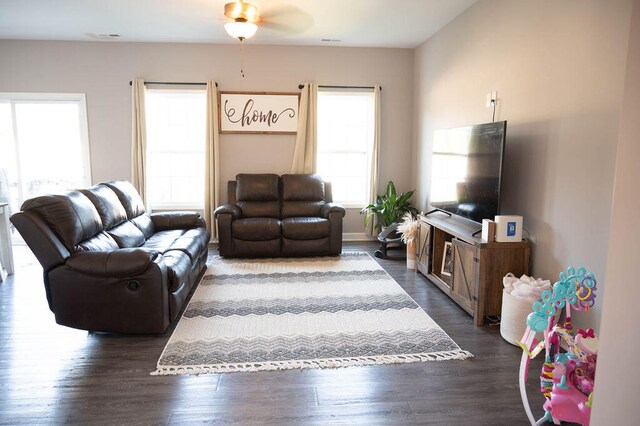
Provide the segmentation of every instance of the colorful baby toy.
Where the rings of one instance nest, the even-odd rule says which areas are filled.
[[[533,303],[533,312],[526,318],[527,328],[520,344],[523,350],[520,372],[520,390],[525,410],[531,425],[540,425],[548,421],[558,425],[563,421],[573,422],[588,426],[591,412],[591,404],[596,365],[598,340],[592,329],[585,330],[579,329],[574,333],[571,321],[571,309],[589,311],[595,303],[597,281],[592,273],[587,273],[585,267],[580,267],[577,272],[573,267],[569,267],[567,273],[560,273],[560,280],[553,285],[552,290],[547,290],[542,293],[541,300]],[[537,356],[545,348],[545,361],[540,375],[541,391],[546,399],[544,404],[545,414],[541,419],[535,421],[529,404],[525,386],[527,378],[530,360]],[[557,324],[558,314],[566,307],[565,322],[563,326]],[[534,335],[538,332],[543,332],[543,341],[537,342]]]

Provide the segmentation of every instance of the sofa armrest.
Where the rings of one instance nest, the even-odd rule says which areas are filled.
[[[221,214],[230,214],[234,220],[240,218],[241,216],[241,212],[240,208],[235,205],[227,204],[218,207],[214,212],[214,217],[216,218]]]
[[[218,228],[218,240],[219,244],[218,247],[220,255],[224,257],[231,256],[233,255],[232,221],[234,217],[230,214],[225,212],[216,216]]]
[[[205,227],[204,221],[201,217],[199,213],[187,211],[178,211],[174,212],[166,212],[154,213],[150,215],[155,231],[159,231],[175,229],[188,229],[201,227]]]
[[[343,218],[347,212],[340,204],[334,203],[326,203],[321,210],[322,217],[328,219],[330,223],[329,246],[329,255],[339,255],[342,251],[342,240]]]
[[[67,259],[66,266],[70,269],[85,274],[98,277],[111,277],[118,278],[133,277],[141,274],[150,267],[158,256],[158,252],[136,248],[125,248],[112,251],[81,252],[74,254]]]
[[[342,205],[335,203],[327,203],[322,206],[321,211],[320,213],[323,218],[329,218],[329,214],[332,213],[340,213],[342,218],[346,214],[346,210],[345,209]]]

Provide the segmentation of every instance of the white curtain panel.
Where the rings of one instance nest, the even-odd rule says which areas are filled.
[[[307,82],[302,89],[299,108],[298,123],[291,173],[315,173],[317,170],[317,99],[318,87],[316,83],[311,82]]]
[[[146,185],[145,181],[146,175],[146,130],[145,107],[145,85],[143,79],[134,79],[132,82],[132,152],[132,183],[137,190],[145,204],[147,203],[146,194]]]
[[[205,161],[205,200],[204,215],[207,228],[210,232],[213,239],[217,236],[214,214],[215,208],[219,206],[219,201],[220,165],[219,160],[220,136],[219,131],[217,90],[215,81],[209,80],[207,83],[206,103],[206,138]]]
[[[379,162],[381,138],[381,86],[377,84],[374,87],[374,102],[375,116],[373,145],[371,159],[371,177],[370,186],[369,203],[375,203],[377,196],[379,172]],[[375,216],[369,221],[365,231],[368,236],[376,236],[375,227],[376,220]]]

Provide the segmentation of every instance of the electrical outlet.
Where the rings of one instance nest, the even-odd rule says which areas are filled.
[[[495,91],[487,93],[486,98],[486,107],[492,107],[493,105],[497,100],[497,93],[498,92]]]

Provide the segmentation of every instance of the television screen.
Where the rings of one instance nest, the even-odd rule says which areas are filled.
[[[506,128],[506,121],[482,124],[435,131],[433,144],[430,204],[435,208],[479,222],[486,218],[491,219],[499,213],[501,178]]]

